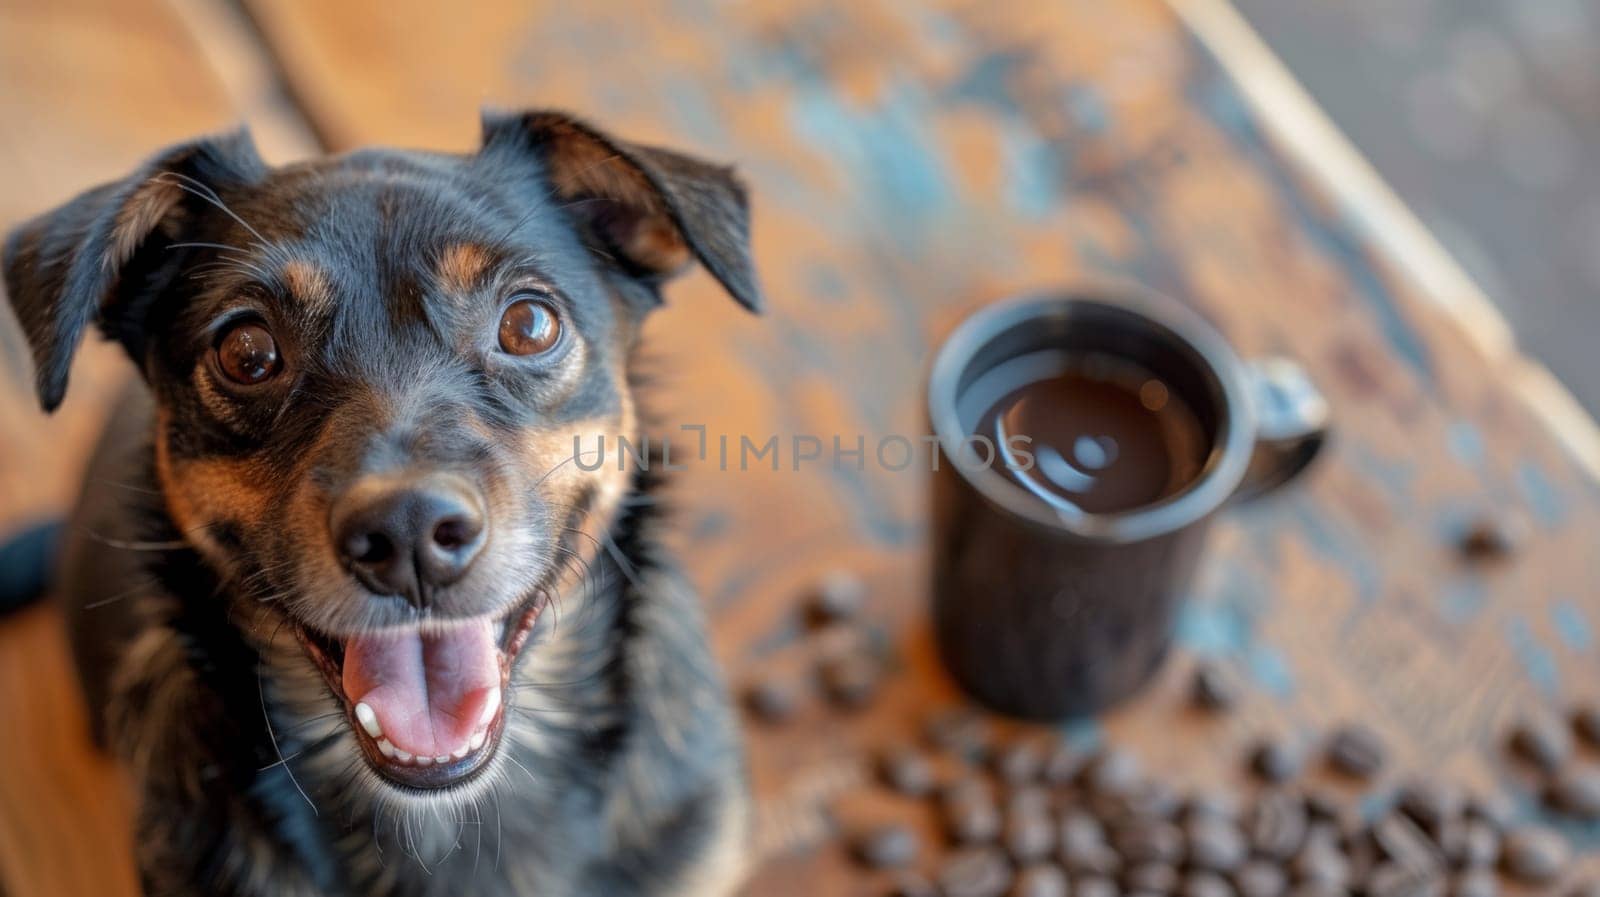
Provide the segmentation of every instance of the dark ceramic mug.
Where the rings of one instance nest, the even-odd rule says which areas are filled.
[[[1179,604],[1191,584],[1210,522],[1225,506],[1264,494],[1292,479],[1314,459],[1327,437],[1328,406],[1298,366],[1281,358],[1244,363],[1211,327],[1178,303],[1131,286],[1027,296],[985,308],[962,323],[941,348],[930,375],[927,401],[939,452],[933,483],[932,592],[936,636],[944,663],[967,692],[993,709],[1016,716],[1049,720],[1096,713],[1135,692],[1159,666],[1171,642]],[[1135,363],[1182,397],[1193,411],[1210,447],[1198,475],[1174,495],[1147,505],[1111,514],[1066,513],[1027,491],[971,443],[982,413],[970,393],[983,376],[1008,360],[1044,350],[1107,355]]]

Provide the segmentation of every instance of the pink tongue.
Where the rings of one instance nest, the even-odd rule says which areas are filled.
[[[415,630],[387,630],[348,639],[344,645],[343,688],[352,702],[366,703],[374,712],[386,738],[397,748],[418,756],[441,756],[461,751],[497,708],[500,672],[492,622],[486,620],[449,628],[439,635],[424,635]]]

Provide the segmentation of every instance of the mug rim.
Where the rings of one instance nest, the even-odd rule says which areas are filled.
[[[1242,362],[1222,336],[1194,312],[1162,294],[1135,284],[1097,284],[1023,293],[991,303],[966,317],[946,339],[937,353],[929,375],[927,397],[931,425],[942,453],[968,485],[990,504],[1019,520],[1088,542],[1129,544],[1180,530],[1224,506],[1244,478],[1253,452],[1256,426]],[[1219,426],[1204,467],[1192,482],[1175,494],[1149,504],[1113,513],[1086,513],[1074,519],[1054,512],[1043,502],[997,471],[993,463],[973,467],[956,462],[966,434],[958,413],[958,387],[967,365],[992,340],[1025,322],[1055,317],[1071,307],[1093,306],[1134,316],[1164,338],[1188,348],[1220,386]]]

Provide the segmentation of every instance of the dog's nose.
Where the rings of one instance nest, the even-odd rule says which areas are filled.
[[[482,549],[487,534],[481,493],[460,477],[438,473],[427,477],[402,480],[381,479],[360,482],[335,501],[329,521],[335,547],[346,567],[374,593],[402,596],[418,607],[426,606],[431,590],[454,583],[464,575]]]

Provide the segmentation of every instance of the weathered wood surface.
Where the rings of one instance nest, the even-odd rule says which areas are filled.
[[[1338,441],[1302,489],[1227,519],[1181,632],[1188,651],[1233,657],[1259,686],[1242,710],[1222,722],[1197,719],[1178,710],[1185,657],[1175,661],[1148,696],[1090,728],[1138,748],[1148,765],[1193,783],[1238,778],[1236,747],[1264,731],[1308,731],[1354,715],[1372,719],[1406,762],[1526,796],[1495,750],[1499,725],[1530,705],[1599,692],[1592,628],[1600,624],[1591,534],[1600,519],[1600,495],[1450,322],[1381,264],[1328,197],[1315,194],[1262,138],[1230,85],[1157,0],[1031,4],[776,3],[561,4],[260,0],[249,5],[321,134],[338,150],[371,142],[469,149],[479,104],[568,106],[631,138],[661,142],[737,162],[754,189],[756,253],[773,305],[766,319],[745,317],[700,274],[674,287],[649,336],[661,376],[652,403],[666,427],[703,424],[711,436],[867,438],[924,432],[920,389],[931,349],[964,312],[1014,291],[1108,275],[1135,279],[1198,307],[1246,353],[1281,352],[1303,360],[1327,391],[1338,415]],[[805,661],[792,599],[823,569],[858,568],[874,583],[873,613],[888,624],[901,669],[873,711],[840,721],[815,713],[781,730],[751,729],[751,757],[773,854],[750,894],[852,894],[864,886],[833,849],[810,849],[821,827],[818,806],[859,779],[852,751],[904,735],[924,711],[955,699],[932,656],[925,624],[924,475],[813,462],[792,470],[786,446],[780,471],[692,463],[676,482],[681,548],[713,614],[717,648],[735,681]],[[210,122],[152,122],[143,103],[36,99],[21,75],[0,103],[26,103],[36,125],[11,131],[0,147],[56,161],[97,141],[127,160]],[[1457,560],[1449,541],[1466,516],[1489,506],[1526,515],[1535,534],[1514,562],[1478,572]],[[46,443],[17,397],[5,396],[0,476],[20,479],[13,457],[66,484],[81,454],[81,433]],[[65,709],[20,703],[21,679],[0,679],[6,756]],[[14,212],[35,211],[95,178],[51,168]],[[52,777],[36,768],[28,780],[0,770],[0,788],[22,801]],[[875,802],[847,799],[842,814],[883,812]],[[64,484],[34,500],[38,511],[59,506]],[[31,631],[0,628],[7,652]],[[1572,830],[1584,845],[1600,848],[1600,832]],[[0,853],[9,883],[15,853]]]

